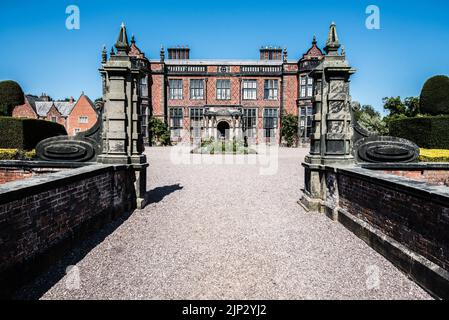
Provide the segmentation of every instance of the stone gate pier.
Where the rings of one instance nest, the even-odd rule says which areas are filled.
[[[302,165],[305,169],[304,188],[299,202],[306,210],[325,214],[332,219],[339,222],[392,262],[397,267],[436,297],[449,298],[449,208],[448,165],[418,163],[419,147],[410,141],[393,137],[383,137],[368,131],[355,121],[350,94],[350,76],[356,72],[350,66],[339,41],[335,24],[331,24],[325,49],[326,55],[320,65],[310,73],[315,80],[313,104],[314,110],[310,151]]]

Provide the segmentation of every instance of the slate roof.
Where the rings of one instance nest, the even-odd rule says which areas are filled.
[[[35,106],[37,114],[41,117],[46,117],[52,106],[54,105],[55,107],[58,111],[63,117],[67,117],[71,112],[75,105],[76,104],[71,102],[53,101],[48,102],[44,101],[35,101]]]

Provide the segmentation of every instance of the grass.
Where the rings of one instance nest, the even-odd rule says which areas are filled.
[[[420,162],[449,162],[449,150],[443,149],[422,149],[424,148],[420,149],[420,156],[419,158]]]
[[[35,158],[36,158],[36,154],[35,150],[30,151],[26,151],[18,149],[0,149],[0,160],[31,160]]]

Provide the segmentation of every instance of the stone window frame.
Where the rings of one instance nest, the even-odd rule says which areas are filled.
[[[56,123],[57,121],[57,117],[55,116],[51,116],[51,122],[52,122]]]
[[[183,98],[183,79],[169,79],[169,99],[172,100],[182,100]]]
[[[74,128],[73,131],[74,135],[75,135],[81,132],[81,129],[79,128]]]
[[[169,127],[173,137],[180,137],[181,135],[181,131],[183,128],[183,117],[184,119],[183,111],[183,107],[170,107],[169,110]]]
[[[264,137],[266,138],[270,138],[275,137],[279,124],[279,112],[278,108],[272,108],[268,107],[263,109],[263,127]]]
[[[79,116],[78,121],[79,124],[88,124],[89,120],[88,121],[88,116]]]
[[[245,134],[245,136],[252,138],[256,136],[257,134],[257,126],[258,112],[258,108],[244,108],[243,111],[243,116],[242,118],[246,129]]]
[[[264,82],[264,100],[278,100],[279,86],[279,80],[277,79],[265,79]]]
[[[217,79],[216,82],[216,99],[219,100],[231,100],[231,80],[229,79]],[[229,84],[226,86],[223,84],[225,83]]]
[[[203,79],[190,79],[190,99],[193,100],[204,100],[204,96],[205,80]]]
[[[308,76],[307,74],[304,74],[300,76],[300,98],[309,98],[313,97],[313,78]]]
[[[243,100],[257,100],[257,79],[243,79],[242,88],[242,96]],[[249,86],[249,84],[253,85],[254,86]]]
[[[199,138],[201,137],[201,133],[204,128],[203,126],[203,122],[204,108],[200,107],[191,107],[189,108],[190,128],[191,134],[193,138]],[[200,134],[195,134],[198,133]]]

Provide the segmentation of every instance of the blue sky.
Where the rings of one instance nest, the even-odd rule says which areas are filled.
[[[288,48],[289,59],[298,59],[309,48],[313,34],[317,35],[320,47],[324,45],[330,23],[335,20],[341,41],[345,47],[349,61],[358,71],[352,81],[352,97],[364,104],[370,104],[382,111],[382,97],[399,95],[403,97],[418,95],[425,80],[432,75],[449,73],[449,2],[445,0],[409,1],[399,0],[323,0],[317,1],[287,0],[167,1],[140,0],[128,1],[100,0],[42,1],[5,1],[0,12],[0,80],[13,79],[19,82],[27,93],[39,94],[44,91],[55,98],[76,97],[83,91],[93,99],[101,96],[101,83],[98,71],[103,43],[110,48],[116,40],[121,22],[125,21],[130,35],[134,33],[139,47],[144,50],[149,58],[158,58],[160,46],[187,45],[191,48],[191,58],[248,59],[258,59],[258,50],[261,45],[276,45]],[[365,28],[366,8],[370,3],[380,7],[381,30],[369,30]],[[81,30],[66,30],[66,7],[71,4],[78,5],[81,15]]]

